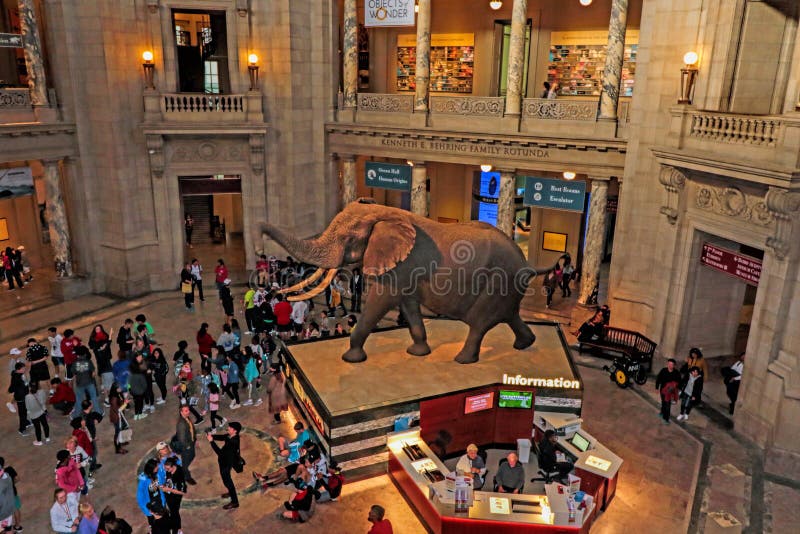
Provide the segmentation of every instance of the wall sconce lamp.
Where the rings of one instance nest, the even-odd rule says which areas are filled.
[[[592,0],[579,0],[579,2],[582,6],[586,7],[592,4]]]
[[[681,97],[678,101],[678,104],[691,104],[692,102],[694,88],[698,72],[697,63],[699,58],[697,53],[693,51],[689,51],[684,55],[683,59],[685,67],[681,69]]]
[[[144,75],[145,77],[145,89],[155,89],[154,82],[154,65],[153,60],[154,56],[152,51],[147,50],[142,53]]]
[[[563,178],[567,180],[572,180],[576,177],[576,173],[571,171],[564,171],[563,174]]]
[[[419,13],[419,7],[418,3],[415,2],[415,4],[414,9],[415,13]]]
[[[250,81],[250,91],[258,90],[259,72],[258,60],[258,56],[254,53],[250,53],[248,56],[248,70]]]
[[[500,0],[493,0],[489,2],[489,5],[492,10],[499,10],[502,6],[503,2]]]
[[[484,164],[480,165],[481,172],[490,172],[492,169],[492,165],[488,164]]]

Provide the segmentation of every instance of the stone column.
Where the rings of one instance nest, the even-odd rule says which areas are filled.
[[[610,16],[607,52],[602,82],[602,90],[600,102],[600,119],[611,120],[616,120],[622,69],[624,57],[624,49],[628,4],[628,0],[612,0],[611,16]]]
[[[34,1],[30,0],[19,0],[18,5],[20,18],[25,60],[31,101],[34,106],[48,106],[47,88],[43,57]]]
[[[419,9],[417,15],[415,82],[415,95],[414,108],[415,112],[424,112],[428,111],[429,97],[430,71],[430,44],[431,40],[430,27],[430,0],[419,0]]]
[[[356,0],[344,0],[344,30],[343,53],[343,75],[344,97],[343,104],[345,108],[356,108],[357,102],[358,72],[357,73],[358,61],[358,41],[357,34],[358,30],[357,9],[357,4]]]
[[[608,187],[607,180],[592,178],[588,221],[584,246],[583,261],[581,268],[581,284],[578,302],[585,305],[599,281],[601,263],[603,256],[606,232],[607,218],[607,199]]]
[[[525,69],[524,61],[525,55],[524,51],[525,35],[527,20],[527,0],[514,0],[512,14],[507,80],[507,91],[505,101],[505,115],[520,116],[522,87]]]
[[[411,198],[411,209],[412,213],[426,217],[428,216],[427,181],[427,168],[425,162],[414,161],[412,169]]]
[[[514,204],[515,190],[515,170],[499,169],[500,177],[497,219],[497,228],[513,239],[514,231],[514,220],[515,208]]]
[[[346,207],[351,202],[356,201],[356,167],[355,156],[351,155],[339,155],[342,162],[342,208]]]
[[[61,186],[61,177],[60,160],[42,160],[44,168],[44,177],[46,192],[46,217],[48,224],[51,243],[56,264],[63,264],[62,272],[67,276],[72,276],[72,266],[70,250],[70,235]]]

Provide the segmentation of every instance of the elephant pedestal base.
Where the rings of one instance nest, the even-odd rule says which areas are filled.
[[[386,434],[393,431],[397,422],[419,418],[421,405],[429,401],[459,397],[460,408],[453,413],[451,408],[435,422],[447,436],[442,436],[442,446],[449,451],[463,450],[473,432],[490,430],[480,419],[487,411],[464,414],[466,397],[490,393],[492,405],[486,410],[504,410],[507,417],[522,417],[527,427],[515,430],[518,435],[508,437],[508,442],[531,435],[534,411],[580,413],[583,386],[559,326],[548,322],[528,323],[536,336],[536,343],[522,350],[514,349],[514,334],[507,325],[501,324],[489,331],[484,338],[479,361],[470,365],[459,365],[452,360],[462,346],[468,327],[460,321],[429,319],[425,321],[431,353],[425,356],[408,355],[408,331],[404,328],[379,331],[370,335],[365,346],[369,359],[355,365],[342,361],[341,356],[349,347],[349,337],[328,338],[288,345],[286,349],[288,385],[298,406],[327,453],[335,459],[348,474],[348,479],[387,472]],[[498,404],[501,391],[533,391],[532,406],[525,408],[500,408]],[[434,421],[421,420],[423,433]],[[506,439],[500,434],[495,434],[496,439]]]

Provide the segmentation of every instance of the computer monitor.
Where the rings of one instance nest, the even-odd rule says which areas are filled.
[[[589,448],[590,442],[587,438],[576,432],[570,441],[571,441],[572,445],[576,447],[579,451],[584,452]]]

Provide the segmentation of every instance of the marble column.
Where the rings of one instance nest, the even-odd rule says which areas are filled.
[[[44,167],[44,178],[46,194],[46,218],[48,223],[50,238],[56,265],[64,265],[59,270],[66,276],[72,276],[72,264],[70,250],[70,235],[61,186],[61,177],[60,160],[41,160]]]
[[[415,112],[427,112],[429,103],[430,67],[430,44],[431,40],[430,25],[430,0],[419,0],[419,9],[417,15],[415,82],[415,95],[414,108]]]
[[[356,201],[356,165],[355,156],[351,155],[339,155],[342,163],[342,208],[346,207],[351,202]]]
[[[601,179],[591,179],[591,188],[589,212],[584,246],[583,261],[581,268],[581,281],[578,302],[585,305],[599,281],[600,269],[604,251],[607,221],[608,181]]]
[[[525,58],[524,46],[527,21],[527,0],[514,0],[512,14],[511,31],[509,47],[507,82],[507,90],[505,100],[505,115],[519,116],[521,110],[522,90],[525,68],[524,62]]]
[[[47,106],[48,102],[46,78],[44,66],[44,61],[35,8],[34,0],[18,0],[18,6],[21,26],[22,38],[31,101],[34,106]]]
[[[602,82],[602,90],[600,102],[600,119],[611,120],[616,120],[623,63],[624,59],[624,49],[628,4],[628,0],[612,0],[611,14],[610,18],[607,51]]]
[[[411,209],[412,213],[425,217],[429,216],[428,215],[427,180],[427,168],[425,162],[414,161],[412,169],[411,198]]]
[[[343,75],[344,97],[343,104],[345,108],[355,108],[357,104],[358,70],[358,37],[357,0],[344,0],[344,30],[343,53]]]
[[[513,239],[514,231],[514,223],[515,207],[514,203],[515,191],[515,170],[510,170],[500,169],[500,178],[498,204],[497,219],[497,228]]]

